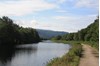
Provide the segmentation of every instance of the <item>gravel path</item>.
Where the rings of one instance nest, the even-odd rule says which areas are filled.
[[[83,55],[81,59],[80,58],[80,62],[79,66],[99,66],[99,60],[98,55],[99,57],[98,51],[95,50],[95,49],[88,45],[82,44],[83,46],[83,51],[82,55]]]

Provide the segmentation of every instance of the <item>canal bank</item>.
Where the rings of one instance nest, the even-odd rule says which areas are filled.
[[[71,46],[71,47],[68,53],[67,53],[63,56],[59,58],[55,58],[53,59],[49,62],[48,62],[47,66],[78,66],[80,59],[82,51],[82,46],[79,42],[75,42],[61,41],[54,41],[56,42],[68,44],[72,45]]]

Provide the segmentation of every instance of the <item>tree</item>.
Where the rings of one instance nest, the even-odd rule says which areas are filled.
[[[98,42],[99,40],[99,19],[98,17],[95,21],[94,19],[94,22],[88,26],[87,27],[87,28],[82,29],[79,31],[75,33],[71,33],[61,36],[62,41],[63,40],[65,40],[72,41],[70,40],[81,41],[91,41]],[[56,38],[58,38],[57,36]]]
[[[0,43],[4,45],[6,44],[6,46],[9,42],[9,45],[14,45],[17,41],[18,37],[18,33],[17,29],[13,26],[13,21],[7,17],[6,18],[5,16],[1,18],[0,21]]]
[[[0,45],[10,46],[14,46],[18,44],[23,44],[30,43],[39,42],[40,40],[40,38],[36,30],[32,28],[27,28],[19,27],[19,25],[13,23],[13,22],[14,21],[9,18],[5,16],[1,18],[0,19]]]
[[[79,40],[78,33],[74,33],[74,35],[73,39],[76,41],[78,41]]]

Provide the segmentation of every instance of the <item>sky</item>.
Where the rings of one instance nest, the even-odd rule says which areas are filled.
[[[13,22],[21,26],[26,27],[31,27],[37,29],[42,29],[58,31],[73,32],[77,32],[77,31],[87,27],[89,24],[93,23],[93,22],[97,17],[99,14],[99,0],[0,0],[0,17],[5,16],[7,16],[13,20],[15,21]]]

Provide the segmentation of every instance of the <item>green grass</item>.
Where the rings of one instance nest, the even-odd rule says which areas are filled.
[[[59,40],[52,40],[52,41],[60,43],[64,43],[67,44],[65,43],[70,44],[75,44],[80,43],[87,44],[96,49],[97,50],[99,50],[99,42],[89,41],[71,41]]]
[[[82,49],[82,44],[81,46],[80,42],[70,41],[65,41],[59,40],[61,41],[54,41],[57,42],[68,44],[71,44],[71,48],[68,53],[67,53],[63,56],[59,58],[55,58],[51,60],[51,61],[47,63],[47,66],[78,66],[81,55]]]
[[[99,42],[88,41],[84,41],[83,44],[87,44],[96,49],[97,50],[99,50]]]
[[[48,66],[78,66],[80,59],[82,51],[82,47],[81,43],[86,44],[87,44],[98,50],[99,50],[99,42],[87,41],[72,41],[58,40],[52,40],[52,41],[60,43],[69,44],[72,46],[68,53],[67,53],[63,56],[59,58],[55,58],[48,62],[47,65]]]

